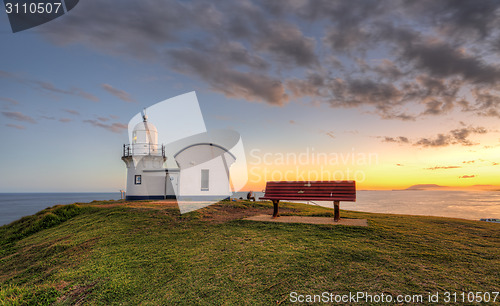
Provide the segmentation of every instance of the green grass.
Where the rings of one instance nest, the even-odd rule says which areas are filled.
[[[301,294],[320,294],[325,291],[340,294],[361,291],[377,294],[423,294],[428,292],[499,291],[500,276],[500,237],[498,224],[445,218],[374,214],[342,211],[341,217],[369,219],[369,227],[271,223],[244,221],[241,216],[262,213],[272,213],[272,204],[244,202],[224,202],[182,216],[174,207],[155,206],[147,202],[130,204],[115,202],[97,202],[53,207],[0,228],[0,304],[29,305],[72,304],[215,304],[265,304],[288,303],[291,291]],[[332,210],[321,207],[287,203],[283,205],[282,215],[332,216]]]

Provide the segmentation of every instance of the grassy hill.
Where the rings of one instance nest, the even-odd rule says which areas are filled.
[[[321,294],[325,292],[344,294],[361,291],[374,294],[425,294],[435,292],[499,291],[500,258],[499,224],[445,218],[375,214],[342,211],[341,217],[369,219],[369,227],[271,223],[243,221],[243,217],[261,213],[271,213],[272,204],[261,202],[223,202],[182,216],[175,205],[146,202],[110,202],[55,206],[0,228],[0,304],[139,304],[264,304],[289,303],[291,291],[300,294]],[[298,204],[284,204],[281,215],[332,216],[332,209]]]

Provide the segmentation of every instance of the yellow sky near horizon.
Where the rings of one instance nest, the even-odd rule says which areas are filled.
[[[246,188],[256,190],[264,189],[266,181],[279,180],[356,180],[358,189],[372,189],[376,190],[395,189],[402,189],[419,184],[435,184],[460,189],[465,189],[475,185],[487,185],[500,186],[500,177],[498,173],[500,166],[500,146],[491,147],[463,146],[451,146],[439,148],[418,148],[396,144],[389,144],[383,152],[379,145],[377,152],[367,153],[353,151],[340,153],[327,153],[319,151],[304,150],[300,152],[274,153],[251,152],[247,157],[249,178]]]

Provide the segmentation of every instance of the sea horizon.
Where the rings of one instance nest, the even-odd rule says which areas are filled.
[[[478,220],[482,218],[500,218],[500,192],[487,190],[490,192],[465,190],[459,191],[451,190],[412,190],[408,193],[390,190],[357,190],[357,202],[341,202],[340,209],[375,213],[430,216],[456,218],[472,220]],[[14,192],[4,193],[0,192],[0,226],[11,223],[25,216],[34,214],[48,207],[76,203],[86,203],[103,200],[120,200],[120,192]],[[232,194],[231,198],[246,198],[247,190]],[[333,207],[331,202],[313,202],[309,204],[327,207]],[[254,191],[254,195],[259,199],[264,193]]]

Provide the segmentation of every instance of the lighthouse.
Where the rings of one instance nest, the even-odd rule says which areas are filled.
[[[144,109],[142,116],[143,121],[136,124],[132,132],[132,143],[124,145],[122,159],[125,163],[127,168],[127,187],[126,200],[162,199],[175,197],[175,190],[173,190],[172,179],[169,174],[168,170],[163,166],[166,160],[164,145],[158,145],[158,131],[154,124],[149,121]]]
[[[148,107],[149,119],[146,114],[146,110],[133,116],[129,123],[129,144],[124,144],[122,157],[127,169],[126,200],[151,200],[176,199],[181,213],[191,211],[230,197],[233,191],[240,190],[245,185],[247,177],[247,170],[241,138],[238,132],[227,130],[206,131],[195,93],[191,92],[158,103]],[[244,173],[244,181],[236,176],[230,176],[230,169],[233,164],[237,164],[235,173]]]

